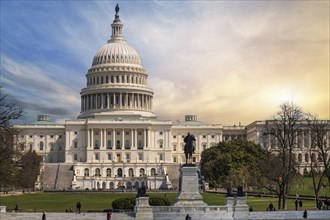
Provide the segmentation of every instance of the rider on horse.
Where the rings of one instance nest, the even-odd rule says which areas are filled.
[[[184,139],[185,144],[184,148],[184,152],[186,157],[186,164],[188,163],[188,159],[193,157],[192,156],[192,155],[195,151],[194,143],[196,140],[194,136],[189,133],[188,134]]]

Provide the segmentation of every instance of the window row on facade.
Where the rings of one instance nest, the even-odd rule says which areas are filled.
[[[130,74],[126,74],[124,75],[121,74],[117,75],[111,75],[101,76],[103,75],[97,76],[89,76],[87,79],[87,86],[97,85],[104,84],[110,84],[108,83],[115,84],[128,84],[147,85],[147,76],[143,75]]]
[[[133,168],[124,168],[126,169],[120,168],[113,169],[109,168],[102,168],[104,169],[98,168],[92,169],[90,170],[89,168],[85,168],[84,171],[84,175],[85,177],[89,176],[100,177],[138,177],[153,176],[157,176],[156,170],[155,168],[151,168],[148,174],[146,173],[146,169],[142,168],[134,170]]]
[[[34,143],[31,142],[27,144],[28,150],[31,151],[48,151],[48,149],[47,149],[44,141],[40,141],[37,146],[37,148],[35,148]],[[49,151],[62,151],[63,149],[63,143],[58,143],[57,145],[54,143],[48,143]],[[21,143],[17,146],[19,146],[18,150],[23,151],[25,151],[25,143]]]
[[[140,63],[140,59],[137,56],[133,55],[124,55],[112,54],[110,55],[103,55],[94,57],[92,65],[104,64],[109,63],[134,63],[138,64]]]
[[[152,107],[152,96],[143,94],[133,93],[101,93],[99,94],[95,94],[83,95],[81,98],[81,110],[83,111],[93,109],[138,109],[151,111]]]

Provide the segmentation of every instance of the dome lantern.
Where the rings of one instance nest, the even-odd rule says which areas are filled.
[[[116,13],[115,15],[115,19],[111,25],[112,29],[112,34],[111,39],[107,42],[122,41],[124,40],[122,33],[123,24],[121,22],[118,15],[119,11],[119,5],[117,4],[115,9]]]

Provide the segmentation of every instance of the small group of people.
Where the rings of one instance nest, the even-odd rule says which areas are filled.
[[[321,199],[318,201],[317,208],[320,210],[328,210],[330,205],[330,200],[329,202],[328,197],[325,201],[324,199],[324,203]]]
[[[300,211],[301,210],[303,206],[303,203],[301,199],[300,198],[299,203],[297,198],[295,201],[295,210],[298,210],[298,204],[299,206]]]

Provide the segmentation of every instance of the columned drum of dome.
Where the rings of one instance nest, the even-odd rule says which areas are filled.
[[[101,116],[136,116],[144,118],[156,118],[152,111],[153,91],[148,87],[147,82],[148,75],[142,65],[140,57],[136,50],[125,42],[122,32],[123,25],[119,18],[118,12],[116,11],[115,19],[112,24],[112,34],[110,40],[98,50],[93,59],[92,64],[86,75],[87,82],[86,87],[81,90],[81,111],[78,118],[87,118]]]

